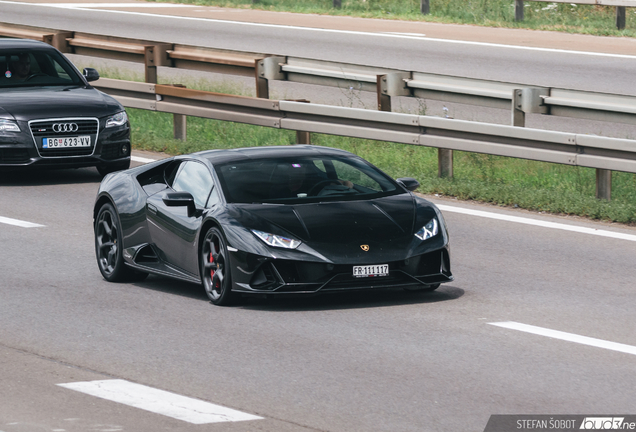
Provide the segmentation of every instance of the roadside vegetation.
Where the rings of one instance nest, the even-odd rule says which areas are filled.
[[[628,224],[636,224],[636,174],[613,172],[612,201],[603,201],[595,199],[595,170],[591,169],[465,152],[454,152],[454,179],[441,179],[437,177],[437,149],[431,148],[319,134],[311,134],[312,144],[340,148],[357,154],[373,163],[394,178],[414,177],[422,184],[418,191],[425,194],[452,197],[557,214],[573,215]],[[173,139],[173,123],[171,114],[128,108],[132,131],[133,149],[162,152],[173,155],[218,148],[235,148],[249,146],[296,144],[296,133],[291,131],[191,117],[187,118],[187,141]],[[232,83],[216,83],[205,80],[189,80],[185,78],[178,81],[190,88],[240,95],[250,95],[250,90]],[[100,74],[105,77],[138,81],[143,81],[142,75],[127,71],[100,68]],[[79,68],[92,66],[77,64]]]
[[[598,35],[636,37],[636,8],[627,8],[626,28],[620,31],[615,28],[615,7],[592,5],[579,5],[572,3],[558,3],[526,1],[524,7],[524,22],[514,22],[514,0],[430,0],[430,14],[424,16],[420,12],[420,0],[341,0],[341,8],[333,8],[333,0],[260,0],[255,3],[251,0],[155,0],[161,1],[233,8],[361,17],[462,24],[496,27],[521,28]]]

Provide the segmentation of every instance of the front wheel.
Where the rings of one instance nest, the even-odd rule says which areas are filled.
[[[139,272],[126,266],[123,257],[122,228],[118,216],[113,206],[109,203],[102,205],[98,213],[94,229],[95,237],[95,247],[98,266],[101,273],[106,280],[112,282],[133,281],[142,281],[148,274]]]
[[[232,304],[236,298],[236,293],[231,292],[231,272],[229,264],[229,257],[225,239],[221,231],[215,227],[211,227],[207,232],[202,243],[200,256],[202,281],[205,291],[208,297],[213,304],[222,306]]]

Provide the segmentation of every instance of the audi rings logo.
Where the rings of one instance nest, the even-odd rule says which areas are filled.
[[[52,128],[54,132],[58,133],[73,132],[77,132],[79,128],[77,124],[75,123],[55,123],[57,124],[53,124]]]

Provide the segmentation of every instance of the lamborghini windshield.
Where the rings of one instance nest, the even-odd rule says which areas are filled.
[[[391,195],[402,192],[393,180],[369,164],[358,158],[339,156],[321,156],[315,157],[274,158],[252,159],[243,161],[226,163],[214,167],[220,180],[226,199],[230,203],[295,203],[340,200],[359,200]]]
[[[62,86],[79,85],[83,83],[76,70],[55,51],[49,50],[0,50],[0,85],[0,89],[5,88],[27,87],[32,86]]]

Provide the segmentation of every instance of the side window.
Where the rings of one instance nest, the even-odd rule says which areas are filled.
[[[193,161],[187,161],[181,165],[172,184],[172,188],[177,191],[189,192],[194,198],[195,203],[201,207],[205,206],[209,195],[213,185],[212,177],[209,171],[205,165],[199,162]]]

